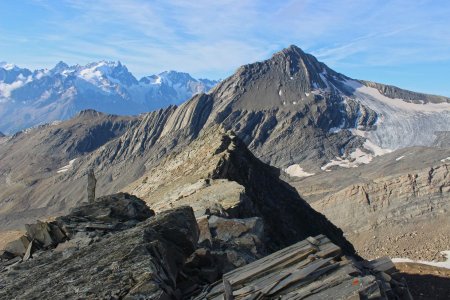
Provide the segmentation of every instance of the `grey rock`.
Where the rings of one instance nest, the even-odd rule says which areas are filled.
[[[177,288],[179,273],[186,260],[196,248],[196,241],[198,237],[198,229],[192,209],[188,207],[178,209],[162,213],[142,222],[136,227],[116,233],[90,245],[75,251],[71,256],[65,256],[59,252],[48,251],[38,257],[18,265],[2,275],[2,280],[5,285],[0,291],[0,298],[16,298],[39,299],[51,297],[68,299],[91,298],[156,299],[179,299]]]
[[[30,240],[38,242],[41,247],[47,248],[55,245],[63,241],[66,237],[61,231],[59,227],[55,225],[50,223],[42,222],[38,221],[37,223],[33,224],[26,224],[25,227],[27,232],[27,236],[28,236]]]
[[[89,169],[88,172],[87,177],[88,175],[87,184],[87,195],[88,203],[91,203],[95,201],[95,195],[96,185],[97,181],[95,177],[94,171],[93,169]]]
[[[395,98],[399,99],[403,99],[406,101],[411,102],[422,103],[423,100],[426,103],[435,103],[450,102],[450,99],[446,97],[421,93],[414,92],[402,89],[395,86],[382,84],[374,82],[361,80],[362,83],[367,86],[376,88],[378,90],[384,95],[390,98],[395,99]]]
[[[26,251],[23,257],[23,261],[25,261],[31,258],[31,253],[33,245],[33,241],[31,241],[28,246]]]
[[[134,226],[138,223],[154,215],[154,212],[141,200],[135,196],[124,193],[119,193],[98,198],[93,202],[74,207],[67,216],[58,217],[52,224],[56,224],[70,239],[80,232],[105,233],[113,231],[123,230]]]

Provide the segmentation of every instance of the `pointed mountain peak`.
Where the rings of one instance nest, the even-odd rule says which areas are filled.
[[[332,70],[323,63],[319,62],[313,55],[305,53],[302,49],[294,45],[288,47],[274,54],[270,59],[242,66],[237,72],[219,85],[217,91],[218,93],[231,94],[235,107],[248,110],[282,108],[289,110],[297,110],[315,99],[315,94],[312,94],[313,91],[331,93],[337,92],[338,87],[342,86],[342,82],[346,77]]]
[[[62,61],[59,61],[55,66],[55,68],[58,67],[68,68],[69,66],[69,65]]]
[[[68,65],[64,62],[63,61],[59,61],[50,71],[55,74],[55,73],[59,73],[70,68],[69,65]]]
[[[302,50],[302,49],[295,45],[290,45],[290,46],[282,50],[275,54],[275,55],[279,54],[283,54],[287,56],[302,56],[307,54]]]
[[[21,69],[19,67],[14,64],[5,62],[0,62],[0,68],[2,68],[8,71],[13,70]]]

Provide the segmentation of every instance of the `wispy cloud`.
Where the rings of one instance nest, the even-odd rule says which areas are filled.
[[[19,13],[0,20],[0,28],[0,58],[34,66],[63,60],[72,63],[83,63],[100,59],[121,60],[135,73],[142,75],[167,69],[178,69],[200,76],[224,77],[242,64],[266,58],[275,51],[292,44],[296,44],[333,66],[344,67],[396,65],[442,61],[450,64],[450,20],[450,4],[441,1],[438,7],[432,0],[405,1],[342,0],[326,1],[300,0],[282,1],[240,0],[207,1],[163,0],[100,0],[96,1],[78,0],[29,0],[16,4],[0,2],[1,11],[14,11],[14,5],[21,5],[15,10],[23,12],[23,7],[29,7],[28,14]],[[16,26],[10,26],[7,22],[15,22]],[[30,31],[30,24],[37,24]],[[28,30],[21,22],[28,25]]]

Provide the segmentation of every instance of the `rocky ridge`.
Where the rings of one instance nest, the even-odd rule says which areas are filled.
[[[380,260],[371,262],[357,261],[352,257],[342,257],[341,249],[333,244],[323,235],[307,239],[247,266],[249,262],[267,254],[254,247],[265,245],[269,240],[262,238],[262,220],[257,217],[250,219],[237,219],[213,215],[208,219],[209,226],[201,226],[201,219],[196,220],[192,208],[184,206],[154,214],[143,201],[131,195],[122,193],[99,198],[74,208],[69,215],[60,217],[49,223],[40,222],[27,226],[27,235],[9,244],[0,256],[0,297],[5,298],[16,298],[39,299],[43,297],[52,297],[70,299],[88,298],[97,299],[109,298],[128,299],[189,299],[205,291],[209,293],[211,284],[219,288],[222,276],[228,269],[235,276],[241,274],[235,262],[239,262],[241,268],[251,268],[256,265],[268,269],[276,263],[272,258],[284,253],[285,258],[276,265],[287,274],[273,282],[276,291],[282,295],[293,291],[284,289],[286,275],[292,283],[312,285],[306,289],[307,294],[314,297],[317,284],[323,285],[320,292],[331,293],[334,286],[327,283],[331,277],[342,282],[338,289],[340,294],[364,297],[374,295],[384,299],[411,299],[405,284],[391,278],[390,274],[396,270],[390,260]],[[226,291],[229,275],[224,277],[222,293],[213,288],[214,295],[232,296]],[[215,236],[214,243],[205,243],[206,231]],[[247,256],[251,261],[246,261],[243,250],[249,247],[255,251]],[[23,241],[29,241],[25,251],[16,252]],[[231,293],[240,299],[241,290]],[[252,292],[247,289],[246,294],[257,295]],[[297,274],[303,274],[304,280]],[[199,296],[203,299],[210,296]]]
[[[302,200],[293,188],[278,178],[279,170],[261,162],[248,150],[243,142],[231,132],[226,133],[221,127],[215,127],[202,133],[195,141],[181,151],[168,156],[161,164],[152,168],[139,179],[123,190],[141,198],[157,211],[164,210],[181,205],[192,205],[197,217],[212,214],[234,218],[247,218],[257,216],[264,220],[264,231],[270,242],[265,243],[274,249],[278,249],[296,241],[321,232],[325,234],[345,251],[353,253],[353,247],[341,239],[342,233],[321,215],[312,210],[308,204]],[[284,217],[280,218],[273,218],[274,215]]]

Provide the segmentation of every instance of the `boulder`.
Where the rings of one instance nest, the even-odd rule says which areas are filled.
[[[27,234],[30,240],[38,242],[41,247],[46,248],[57,245],[57,244],[66,240],[66,236],[60,229],[56,224],[48,223],[39,221],[34,224],[26,224],[25,226]]]
[[[30,241],[27,236],[23,236],[18,239],[10,242],[5,246],[5,251],[12,255],[17,256],[23,257],[25,254],[27,250]]]
[[[256,239],[261,239],[264,233],[264,229],[263,222],[261,218],[257,217],[242,219],[230,219],[219,217],[212,215],[208,220],[209,226],[213,234],[212,234],[214,239],[223,242],[229,242],[240,238],[245,235],[253,235]]]
[[[209,217],[208,223],[212,239],[212,249],[216,255],[220,255],[222,257],[226,257],[225,265],[230,264],[234,267],[238,267],[253,261],[261,257],[267,253],[264,243],[264,225],[262,219],[258,217],[256,217],[241,219],[234,218],[230,219],[214,216]]]
[[[70,213],[66,216],[59,217],[52,223],[57,225],[70,239],[78,232],[93,232],[102,233],[126,229],[134,226],[138,223],[145,220],[154,215],[154,212],[140,199],[132,195],[125,193],[119,193],[97,198],[94,202],[89,203],[78,206],[72,209]]]

